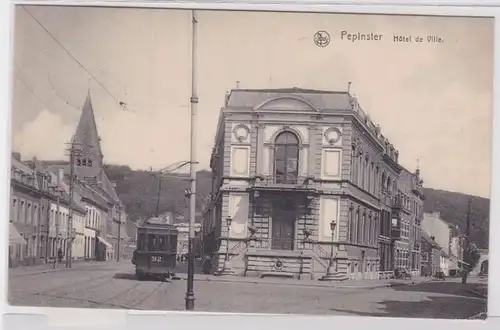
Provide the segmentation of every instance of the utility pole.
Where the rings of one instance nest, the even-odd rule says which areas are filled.
[[[117,262],[121,261],[120,260],[121,240],[121,212],[119,213],[118,226],[118,237],[117,254]]]
[[[192,12],[192,73],[191,82],[192,92],[190,100],[191,110],[190,131],[191,135],[190,140],[190,178],[191,182],[189,195],[190,199],[189,208],[190,212],[189,229],[188,262],[188,271],[187,290],[185,299],[186,305],[186,310],[193,310],[195,301],[194,290],[194,256],[193,249],[195,235],[194,230],[196,211],[195,207],[196,197],[196,116],[198,101],[197,92],[196,69],[197,60],[196,39],[197,25],[196,12],[194,9]]]
[[[462,284],[466,284],[467,282],[468,272],[471,271],[471,263],[470,242],[470,235],[471,207],[472,201],[473,200],[469,199],[468,204],[467,220],[466,229],[466,233],[464,242],[465,244],[465,260],[467,264],[464,268],[463,272],[462,273]]]
[[[72,141],[70,147],[69,151],[70,155],[70,167],[69,190],[69,211],[67,229],[67,233],[68,240],[67,238],[66,268],[72,268],[72,254],[73,232],[73,209],[74,187],[74,155],[75,157],[74,141]]]
[[[58,259],[58,253],[60,246],[60,239],[59,237],[60,233],[59,229],[60,223],[60,203],[61,187],[62,183],[61,182],[62,178],[61,177],[60,172],[57,172],[56,183],[56,197],[57,195],[56,204],[56,209],[55,222],[56,232],[55,239],[56,241],[54,247],[55,247],[54,256],[54,268],[55,268],[59,260]]]
[[[159,175],[158,177],[158,183],[157,198],[156,213],[156,217],[159,217],[159,210],[160,202],[160,198],[162,187],[162,179]]]

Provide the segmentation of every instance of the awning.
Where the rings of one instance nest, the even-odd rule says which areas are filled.
[[[111,244],[106,241],[106,240],[101,237],[97,236],[99,237],[97,237],[100,242],[104,244],[107,248],[112,250],[113,248]]]
[[[14,225],[13,223],[9,223],[9,245],[18,244],[27,244],[27,242],[21,235]]]

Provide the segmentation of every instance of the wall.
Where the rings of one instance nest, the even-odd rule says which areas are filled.
[[[434,213],[434,214],[425,213],[421,224],[421,228],[430,236],[434,236],[436,242],[442,249],[446,254],[450,254],[450,250],[449,246],[450,240],[450,234],[451,236],[449,225],[440,218],[439,214]]]

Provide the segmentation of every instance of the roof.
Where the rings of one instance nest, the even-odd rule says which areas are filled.
[[[100,139],[98,133],[94,112],[91,99],[90,91],[89,91],[86,98],[82,111],[78,125],[74,137],[74,141],[84,146],[91,146],[99,155],[103,155],[100,146]]]
[[[422,239],[426,242],[432,247],[437,248],[442,248],[424,231],[422,231],[421,236]]]
[[[82,191],[80,192],[83,197],[90,200],[101,207],[108,208],[107,203],[116,204],[122,205],[122,204],[116,192],[116,191],[104,170],[100,170],[98,177],[94,178],[90,182],[87,178],[87,182],[80,185]],[[65,176],[70,176],[70,165],[61,162],[58,164],[54,164],[46,165],[47,169],[52,172],[57,172],[58,169],[63,169]]]
[[[302,99],[314,107],[317,111],[326,110],[352,110],[352,101],[355,99],[346,91],[330,91],[306,89],[294,87],[292,88],[266,89],[233,89],[229,96],[228,107],[237,107],[254,108],[273,98],[283,97],[283,94],[287,94],[290,96],[294,96]]]
[[[67,205],[69,204],[70,198],[70,191],[69,186],[65,182],[61,182],[60,184],[62,189],[62,192],[60,197],[62,201],[63,202]],[[73,196],[73,209],[80,211],[81,213],[85,213],[86,211],[84,206],[81,202],[80,197],[77,191],[76,190]],[[49,175],[50,175],[53,183],[57,182],[57,174],[51,171],[49,171]]]
[[[27,174],[34,175],[35,171],[31,168],[22,162],[17,159],[13,156],[11,158],[11,166],[20,171]]]

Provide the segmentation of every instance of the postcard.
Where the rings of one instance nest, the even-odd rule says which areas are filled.
[[[240,11],[16,5],[14,21],[11,182],[9,227],[8,296],[9,305],[103,309],[371,316],[452,319],[485,319],[487,306],[490,193],[491,188],[494,18],[471,17]]]

